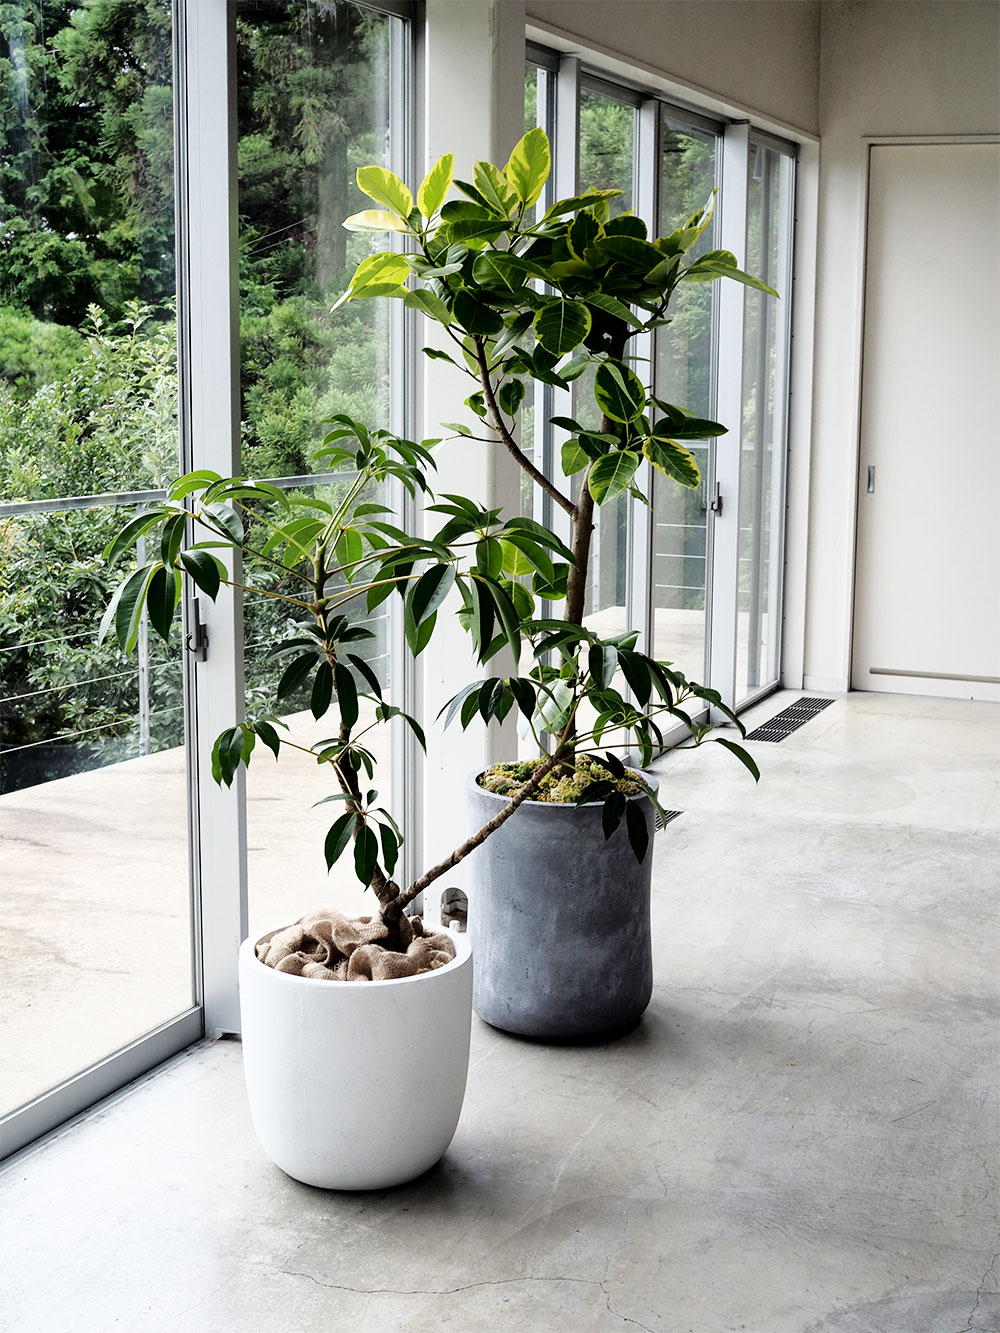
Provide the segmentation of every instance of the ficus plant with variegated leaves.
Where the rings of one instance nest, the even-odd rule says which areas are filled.
[[[126,653],[135,648],[143,615],[164,639],[171,633],[185,577],[212,600],[224,585],[275,600],[289,612],[293,627],[270,647],[276,666],[276,705],[307,688],[313,716],[335,715],[335,734],[308,750],[334,778],[335,790],[321,799],[340,806],[325,839],[328,868],[351,850],[357,879],[373,890],[392,943],[405,907],[509,819],[555,769],[570,771],[581,754],[594,766],[576,802],[602,802],[606,838],[623,822],[633,854],[643,861],[649,836],[617,785],[626,773],[620,752],[635,751],[644,766],[667,749],[661,724],[666,716],[684,725],[683,747],[717,740],[759,776],[750,754],[683,707],[694,698],[715,706],[745,733],[717,693],[639,650],[637,632],[603,637],[582,623],[595,507],[627,491],[645,501],[635,481],[642,458],[684,487],[698,485],[698,467],[685,442],[719,436],[726,428],[658,399],[644,385],[629,354],[630,340],[665,323],[678,284],[730,278],[770,292],[722,250],[684,260],[711,220],[712,202],[667,237],[649,240],[643,222],[629,213],[612,218],[607,189],[536,208],[551,169],[548,139],[536,129],[522,139],[503,168],[479,161],[470,184],[454,180],[451,155],[439,159],[414,195],[399,177],[379,166],[360,168],[357,184],[378,206],[347,219],[349,229],[394,233],[406,248],[376,252],[361,261],[342,300],[395,297],[442,326],[454,350],[424,347],[427,356],[448,360],[476,382],[466,404],[476,425],[450,423],[444,428],[471,441],[499,442],[569,519],[569,541],[528,517],[509,516],[460,494],[433,495],[428,480],[439,439],[411,442],[338,415],[316,458],[344,478],[339,501],[290,494],[266,483],[202,471],[189,474],[123,527],[104,553],[111,562],[140,540],[147,557],[123,580],[105,614],[101,636],[113,630]],[[416,657],[428,645],[442,604],[454,592],[480,668],[507,650],[509,671],[473,680],[440,710],[445,722],[502,721],[515,707],[538,745],[540,761],[495,817],[403,888],[394,879],[404,833],[378,796],[370,730],[398,719],[424,744],[420,723],[387,701],[358,644],[372,633],[357,622],[395,593],[400,596],[407,648]],[[516,441],[518,409],[536,381],[564,389],[587,370],[600,420],[597,430],[561,416],[551,421],[564,435],[561,483],[539,471]],[[297,745],[276,711],[237,722],[216,738],[212,774],[227,785],[260,743],[275,754]],[[409,534],[383,505],[371,502],[372,487],[392,479],[421,501],[434,535]],[[241,567],[273,574],[245,583]],[[566,480],[580,473],[575,499]]]

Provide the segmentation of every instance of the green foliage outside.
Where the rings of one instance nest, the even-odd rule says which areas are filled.
[[[0,5],[0,372],[0,503],[157,488],[177,472],[171,0],[21,0]],[[387,114],[388,24],[342,0],[315,8],[279,0],[240,5],[237,20],[243,469],[260,477],[310,474],[324,419],[341,411],[372,421],[385,418],[387,315],[373,307],[329,310],[368,245],[339,226],[358,198],[354,169],[383,152]],[[109,645],[95,652],[89,639],[117,572],[103,567],[99,554],[122,511],[60,511],[0,518],[0,751],[15,748],[0,784],[49,777],[137,752],[137,675]],[[180,740],[177,660],[150,670],[152,749]],[[251,610],[247,623],[251,699],[262,692],[252,645],[274,629]],[[53,750],[51,738],[86,732]]]

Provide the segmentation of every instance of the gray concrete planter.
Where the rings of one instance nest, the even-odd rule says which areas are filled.
[[[629,846],[623,823],[607,843],[603,836],[600,805],[578,807],[528,801],[472,855],[470,863],[469,930],[475,964],[473,1008],[480,1017],[495,1027],[524,1036],[563,1040],[597,1035],[635,1022],[647,1008],[652,990],[650,899],[654,810],[649,799],[639,796],[650,834],[650,847],[641,867]],[[481,788],[472,774],[465,784],[470,829],[481,827],[502,808],[506,800]],[[655,794],[657,780],[648,778]]]

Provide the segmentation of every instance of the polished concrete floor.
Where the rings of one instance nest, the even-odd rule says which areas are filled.
[[[11,1164],[0,1178],[0,1326],[8,1333],[102,1333],[106,1330],[273,1333],[295,1330],[654,1330],[666,1333],[995,1333],[1000,1327],[1000,1228],[998,1224],[998,871],[1000,712],[995,706],[881,695],[850,695],[779,744],[752,745],[765,776],[757,789],[720,746],[665,761],[661,777],[664,803],[683,812],[659,837],[653,890],[657,987],[648,1014],[635,1032],[613,1043],[567,1050],[515,1040],[475,1023],[467,1103],[456,1139],[442,1163],[418,1183],[381,1194],[336,1195],[295,1184],[261,1156],[244,1107],[238,1042],[200,1047]],[[762,704],[756,718],[771,717],[791,696]]]

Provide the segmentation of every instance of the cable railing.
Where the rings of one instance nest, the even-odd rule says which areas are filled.
[[[94,738],[102,738],[106,756],[97,763],[121,759],[123,744],[140,756],[180,742],[183,729],[171,723],[183,710],[183,702],[170,703],[169,684],[163,700],[165,672],[178,672],[177,693],[181,688],[177,658],[164,661],[150,660],[149,628],[144,615],[140,628],[136,665],[102,670],[97,659],[79,677],[32,686],[42,660],[67,648],[76,654],[96,638],[96,625],[59,634],[34,633],[25,638],[0,644],[0,666],[20,654],[35,654],[35,662],[27,662],[23,678],[9,682],[10,693],[0,695],[0,725],[8,734],[0,739],[0,761],[5,771],[0,788],[7,791],[62,775],[62,766],[73,770],[73,760],[62,756],[43,777],[34,776],[27,757],[48,747],[65,751],[75,743],[86,742],[86,767],[93,767],[101,746],[95,749]],[[135,510],[167,498],[166,488],[137,490],[0,502],[0,520],[49,516],[83,510]],[[95,725],[58,726],[41,737],[18,724],[53,702],[84,691],[96,696],[86,707],[106,710],[109,716]],[[373,629],[378,637],[370,645],[382,649],[367,659],[387,690],[389,676],[388,609],[357,621]],[[350,482],[355,472],[329,472],[267,479],[268,483],[286,490]],[[244,652],[254,657],[264,642],[247,642]]]

